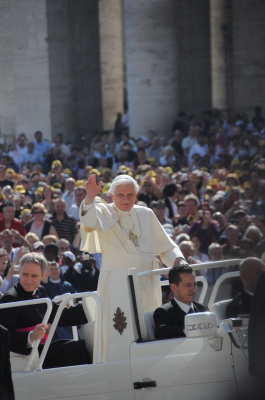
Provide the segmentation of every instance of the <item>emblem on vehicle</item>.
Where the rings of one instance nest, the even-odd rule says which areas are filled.
[[[116,311],[116,313],[114,313],[115,318],[113,318],[113,321],[116,323],[112,326],[120,333],[121,336],[123,332],[126,329],[127,325],[126,319],[127,319],[124,315],[124,311],[123,313],[119,307],[118,307]]]

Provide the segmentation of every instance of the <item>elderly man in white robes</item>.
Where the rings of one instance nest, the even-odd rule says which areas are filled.
[[[139,188],[135,180],[127,175],[121,175],[115,178],[111,184],[110,191],[113,203],[109,204],[93,202],[100,191],[102,182],[97,185],[95,174],[85,182],[87,194],[80,207],[80,228],[82,243],[81,250],[91,253],[102,253],[102,260],[98,285],[98,293],[103,303],[104,313],[104,318],[109,319],[108,312],[108,282],[112,272],[121,269],[136,268],[138,272],[160,268],[153,255],[159,254],[163,263],[169,267],[182,263],[186,263],[185,259],[178,247],[167,234],[151,209],[135,205],[135,201]],[[162,304],[159,276],[141,279],[140,286],[144,312],[153,311]],[[104,358],[106,361],[107,347],[104,338]]]

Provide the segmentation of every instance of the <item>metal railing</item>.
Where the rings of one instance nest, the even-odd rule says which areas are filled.
[[[197,270],[212,268],[216,268],[234,266],[238,265],[241,263],[242,259],[234,259],[230,260],[225,260],[213,262],[209,262],[197,264],[193,264],[189,266],[192,267],[194,271]],[[138,273],[139,278],[140,277],[145,277],[157,275],[167,274],[170,270],[172,268],[161,268],[163,269],[149,270],[144,272]]]
[[[216,298],[217,293],[222,282],[227,279],[240,276],[239,271],[233,271],[235,272],[231,272],[225,273],[219,277],[216,281],[211,294],[210,299],[208,303],[208,307],[210,307],[214,302]]]
[[[103,308],[101,300],[96,293],[88,292],[82,292],[80,293],[75,293],[68,296],[63,299],[58,309],[51,328],[47,339],[42,352],[38,363],[36,369],[38,371],[42,370],[42,365],[45,358],[53,336],[64,308],[68,304],[70,300],[77,298],[81,298],[90,297],[94,298],[97,304],[98,320],[98,333],[97,350],[97,354],[98,358],[96,362],[97,364],[102,363],[102,347],[103,325]]]
[[[233,259],[229,260],[225,260],[213,262],[208,262],[190,265],[194,271],[204,269],[220,268],[224,267],[237,266],[241,263],[242,259]],[[212,304],[216,297],[219,288],[221,283],[226,279],[233,277],[239,276],[239,271],[234,272],[226,273],[220,276],[217,280],[213,288],[213,289],[208,306]],[[144,272],[138,273],[138,278],[145,277],[149,277],[157,275],[161,275],[168,274],[171,268],[161,268],[163,269],[149,270]],[[208,284],[207,280],[203,277],[198,276],[195,280],[203,282],[203,288],[199,298],[197,302],[203,303],[208,289]],[[165,286],[169,284],[168,280],[166,281],[161,281],[161,286]]]
[[[53,298],[53,302],[58,303],[62,301],[65,298],[71,294],[72,293],[65,293],[65,294],[58,296],[57,296]],[[77,341],[78,339],[78,335],[77,326],[72,326],[72,330],[73,340]],[[69,305],[72,306],[74,305],[73,299],[72,298],[69,302]]]
[[[30,306],[44,303],[47,305],[47,309],[44,316],[42,323],[46,325],[48,322],[50,315],[52,311],[52,301],[48,298],[43,298],[39,299],[35,299],[17,302],[13,302],[0,304],[0,309],[6,309],[16,307]],[[34,343],[30,354],[27,361],[24,371],[30,371],[30,369],[33,359],[35,355],[38,350],[39,342],[40,344],[41,339],[37,339]]]

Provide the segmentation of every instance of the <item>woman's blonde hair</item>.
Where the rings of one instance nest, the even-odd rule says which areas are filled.
[[[28,240],[29,238],[33,238],[35,241],[39,241],[40,240],[38,236],[34,233],[33,232],[29,232],[25,235],[25,239]]]
[[[35,212],[33,211],[40,208],[43,211],[44,215],[47,214],[47,210],[44,205],[45,204],[43,204],[39,202],[35,203],[32,206],[31,210],[31,214],[32,214]]]

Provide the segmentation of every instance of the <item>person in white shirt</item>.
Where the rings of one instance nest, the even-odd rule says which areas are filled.
[[[190,166],[192,161],[192,157],[194,154],[198,154],[200,157],[204,157],[207,153],[208,155],[208,146],[206,143],[206,135],[202,132],[200,132],[198,136],[198,143],[192,146],[189,152],[189,164]]]
[[[80,220],[79,214],[79,210],[81,203],[86,197],[86,190],[84,186],[79,187],[75,188],[75,204],[72,205],[69,210],[69,211],[68,215],[74,218],[78,221]]]
[[[66,213],[69,214],[70,207],[75,203],[75,187],[76,183],[74,179],[72,178],[68,178],[66,181],[66,190],[62,197],[65,201],[66,207]]]
[[[182,143],[182,147],[186,155],[188,155],[191,147],[195,144],[197,143],[196,131],[196,126],[194,125],[190,125],[188,132],[188,136],[187,137],[183,139]]]
[[[43,136],[42,132],[40,131],[36,131],[34,135],[35,137],[34,143],[35,149],[41,153],[44,159],[46,159],[46,158],[49,153],[50,147],[50,143],[46,140],[42,140]]]

